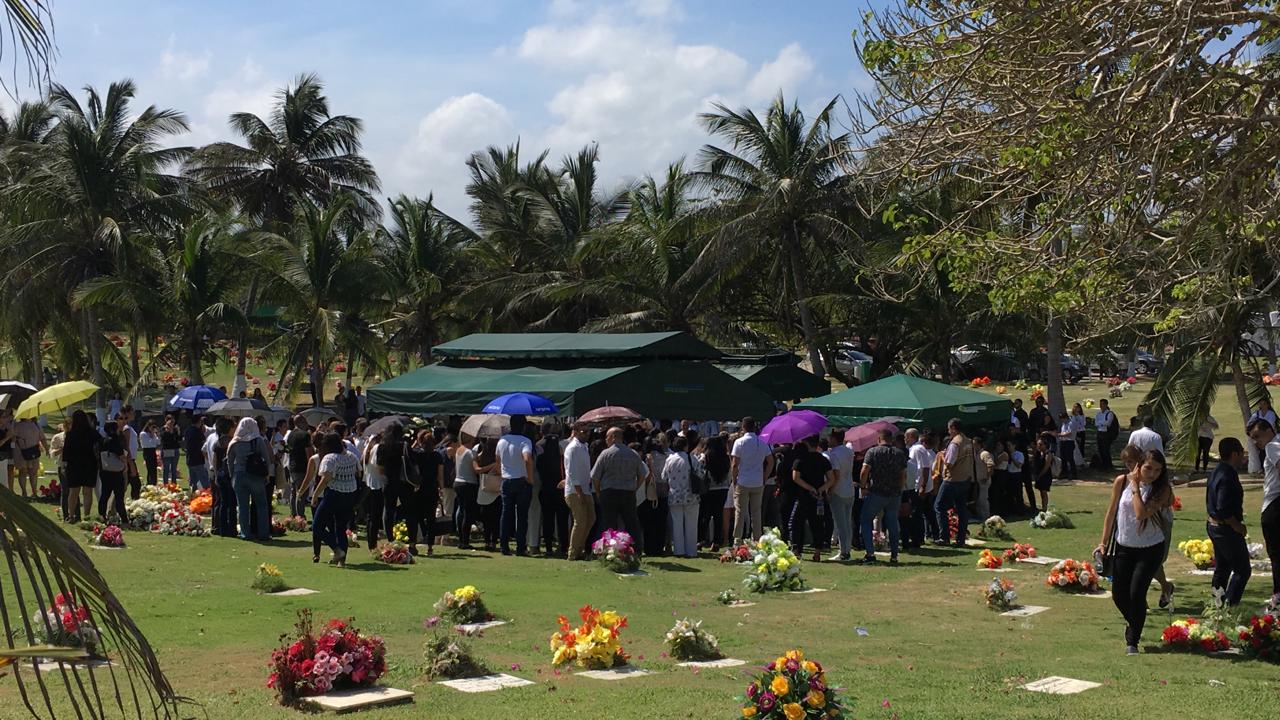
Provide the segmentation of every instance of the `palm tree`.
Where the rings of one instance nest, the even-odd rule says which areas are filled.
[[[352,209],[344,214],[350,221],[377,219],[382,211],[373,195],[381,186],[372,164],[360,153],[363,122],[349,115],[332,115],[321,82],[315,75],[305,74],[278,92],[275,105],[266,119],[241,111],[230,116],[230,127],[245,140],[243,145],[223,141],[203,147],[191,157],[186,173],[207,186],[214,195],[230,199],[263,230],[283,235],[288,232],[284,226],[293,220],[296,206],[305,200],[323,206],[341,194],[351,198]],[[235,390],[243,389],[248,340],[247,329],[239,335]],[[245,309],[247,314],[257,302],[258,285],[256,276],[251,278]]]
[[[70,296],[73,289],[86,281],[127,268],[137,249],[130,246],[131,235],[162,232],[190,210],[183,180],[164,171],[183,162],[191,150],[184,147],[161,147],[164,140],[189,129],[185,117],[178,111],[151,106],[136,114],[130,105],[137,89],[131,80],[112,82],[104,97],[91,87],[85,89],[87,103],[83,107],[73,94],[61,85],[53,85],[48,97],[59,122],[48,138],[48,147],[38,163],[17,182],[4,189],[4,199],[23,214],[24,220],[12,228],[11,241],[21,248],[23,261],[11,269],[10,279],[21,279],[47,292],[51,288]],[[97,313],[81,311],[78,318],[88,345],[88,359],[95,384],[105,384],[104,359],[111,364],[115,348],[103,342]],[[99,392],[98,407],[104,407],[104,394]]]
[[[29,77],[33,85],[42,86],[48,75],[48,70],[54,51],[52,14],[49,0],[3,0],[4,15],[9,31],[6,37],[14,44],[13,50],[21,49],[25,59]],[[5,55],[4,36],[0,34],[0,60]],[[11,90],[0,75],[0,85],[6,92]],[[17,60],[13,65],[16,73]]]
[[[292,375],[294,388],[299,387],[301,377],[308,364],[313,368],[313,400],[322,405],[324,380],[339,350],[345,347],[353,350],[352,362],[359,357],[371,368],[385,369],[386,348],[376,333],[361,332],[346,317],[353,301],[384,284],[385,274],[377,262],[371,232],[359,232],[352,236],[344,234],[353,213],[357,212],[357,200],[343,194],[324,207],[306,199],[298,203],[290,238],[270,234],[263,237],[264,247],[254,256],[271,274],[274,281],[266,296],[283,304],[285,320],[289,323],[287,355],[283,374]]]
[[[431,196],[424,200],[401,195],[389,202],[392,226],[378,230],[378,251],[390,281],[389,290],[395,301],[392,305],[394,330],[389,334],[389,344],[403,351],[412,353],[420,360],[428,359],[431,348],[442,338],[444,325],[452,320],[451,313],[464,268],[462,260],[463,245],[470,234],[457,229],[456,223],[435,208]]]
[[[226,214],[208,213],[194,219],[169,241],[154,243],[143,265],[131,267],[128,271],[90,280],[77,289],[74,299],[81,305],[109,305],[142,312],[149,309],[163,309],[165,331],[179,338],[179,354],[185,360],[192,384],[203,384],[203,364],[209,354],[209,339],[225,330],[242,328],[247,322],[243,312],[233,301],[242,284],[240,261],[244,244],[238,241],[240,230],[234,217]]]
[[[811,293],[806,275],[815,246],[846,240],[854,234],[842,218],[847,202],[843,164],[848,158],[850,147],[847,134],[832,134],[831,116],[838,98],[832,99],[809,123],[796,105],[789,106],[780,92],[761,119],[750,109],[734,111],[719,103],[699,117],[708,131],[729,141],[728,149],[708,144],[700,152],[701,169],[693,175],[697,183],[711,192],[715,204],[708,208],[717,225],[699,260],[699,269],[733,263],[741,267],[745,259],[776,256],[784,266],[776,296],[794,298],[802,336],[814,371],[823,371],[818,332],[810,306]]]

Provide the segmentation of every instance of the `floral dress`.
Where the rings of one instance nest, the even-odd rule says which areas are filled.
[[[700,497],[691,491],[691,473],[695,471],[695,460],[686,452],[673,452],[668,457],[663,467],[662,472],[663,481],[669,486],[668,503],[672,506],[680,506],[696,504],[700,502]]]

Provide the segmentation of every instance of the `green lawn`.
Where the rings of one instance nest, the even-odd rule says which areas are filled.
[[[662,636],[678,617],[701,618],[729,655],[760,664],[795,646],[823,663],[854,705],[857,718],[1118,718],[1162,714],[1169,717],[1271,718],[1280,702],[1280,675],[1274,665],[1154,652],[1124,657],[1121,619],[1109,600],[1061,595],[1042,586],[1048,569],[1026,564],[1010,575],[1024,603],[1051,606],[1051,611],[1023,620],[1006,619],[985,608],[980,592],[993,575],[974,569],[976,553],[936,549],[909,556],[900,568],[804,564],[805,577],[827,594],[762,596],[755,607],[733,609],[713,603],[718,590],[740,586],[741,568],[711,560],[645,562],[649,577],[620,578],[595,565],[458,552],[450,548],[411,567],[391,568],[360,557],[346,570],[310,563],[309,537],[291,535],[265,546],[224,539],[171,538],[130,532],[127,551],[91,553],[93,559],[152,643],[175,689],[203,704],[210,718],[293,718],[296,712],[277,707],[265,685],[267,659],[279,635],[291,629],[296,609],[311,606],[320,618],[354,616],[361,627],[386,637],[391,668],[385,683],[417,691],[417,705],[366,712],[366,718],[448,717],[454,720],[502,718],[738,718],[735,697],[745,690],[742,668],[695,673],[664,658]],[[468,695],[422,681],[419,671],[424,619],[441,593],[464,584],[479,586],[491,610],[512,623],[489,632],[474,644],[492,667],[534,680],[535,687]],[[629,615],[623,644],[652,675],[610,683],[554,673],[547,644],[557,614],[570,614],[587,602]],[[1052,556],[1086,558],[1097,540],[1107,489],[1098,484],[1055,488],[1052,498],[1076,520],[1076,530],[1031,530],[1024,521],[1011,524],[1015,537]],[[258,596],[248,588],[255,567],[264,560],[280,565],[289,583],[322,591],[305,599]],[[1015,684],[1052,674],[1104,683],[1080,696],[1047,696],[1016,690]],[[1199,607],[1207,594],[1208,578],[1188,575],[1189,564],[1178,555],[1168,563],[1183,605]],[[1203,533],[1201,490],[1182,490],[1185,509],[1174,533],[1179,541]],[[0,718],[23,717],[13,684],[0,682]],[[1259,608],[1269,590],[1269,578],[1253,578],[1245,605]],[[1154,611],[1143,639],[1153,647],[1168,615]],[[1261,495],[1250,491],[1247,514],[1256,519]]]

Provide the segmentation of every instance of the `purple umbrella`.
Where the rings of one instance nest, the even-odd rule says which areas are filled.
[[[899,431],[896,425],[886,420],[882,419],[869,422],[859,426],[851,428],[846,432],[844,438],[846,443],[856,452],[862,452],[874,446],[878,443],[879,432],[886,429],[896,435]]]
[[[794,410],[775,417],[767,423],[760,433],[760,438],[766,442],[772,444],[793,443],[819,434],[828,424],[828,420],[820,414],[809,410]]]

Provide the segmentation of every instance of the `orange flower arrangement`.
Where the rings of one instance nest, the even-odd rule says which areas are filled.
[[[206,489],[201,489],[188,504],[190,512],[200,515],[208,515],[211,511],[213,502],[211,492]]]
[[[1047,586],[1070,592],[1096,593],[1099,589],[1099,576],[1091,563],[1076,561],[1068,558],[1059,562],[1052,568],[1046,581]]]
[[[1004,564],[1001,556],[997,555],[988,549],[983,549],[981,552],[977,562],[977,567],[981,569],[998,569]]]

